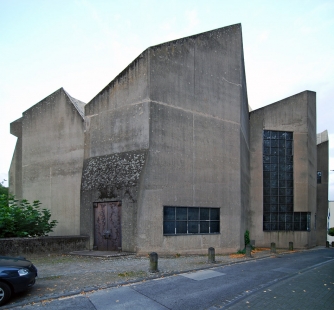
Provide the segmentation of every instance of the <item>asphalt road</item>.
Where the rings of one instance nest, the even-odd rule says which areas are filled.
[[[46,308],[51,310],[66,309],[95,309],[99,310],[116,309],[204,309],[261,309],[265,308],[278,309],[334,309],[334,249],[321,248],[313,250],[249,261],[231,265],[216,267],[209,269],[141,282],[116,288],[106,289],[41,303],[10,309],[23,309],[27,310],[39,308]]]

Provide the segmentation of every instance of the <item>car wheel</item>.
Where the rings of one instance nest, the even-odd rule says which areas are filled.
[[[6,303],[9,299],[11,295],[11,290],[9,286],[6,283],[0,282],[0,306],[1,306]]]

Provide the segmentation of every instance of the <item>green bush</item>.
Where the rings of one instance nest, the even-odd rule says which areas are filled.
[[[333,236],[334,236],[334,227],[330,228],[329,227],[328,234],[328,235]]]
[[[250,244],[250,235],[248,230],[246,230],[244,234],[244,237],[245,249],[247,245]]]
[[[35,201],[31,204],[25,199],[20,201],[15,199],[13,196],[0,195],[0,238],[21,237],[27,237],[44,236],[53,231],[53,228],[57,225],[57,221],[55,220],[50,221],[51,214],[49,210],[40,208],[41,203],[39,201]]]

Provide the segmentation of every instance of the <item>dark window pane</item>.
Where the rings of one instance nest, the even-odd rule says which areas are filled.
[[[287,132],[286,135],[286,139],[288,140],[292,140],[293,138],[293,133],[291,132]]]
[[[286,186],[286,181],[282,180],[279,180],[279,188],[285,188]]]
[[[220,219],[220,209],[218,208],[211,208],[210,211],[210,219],[212,220],[219,221]]]
[[[186,234],[187,232],[187,222],[185,221],[177,221],[176,224],[176,233],[179,234]]]
[[[279,188],[279,195],[281,196],[286,195],[286,189],[284,188]]]
[[[264,179],[263,186],[266,188],[270,188],[271,182],[270,184],[270,180],[266,179]]]
[[[270,212],[270,204],[264,204],[264,212]]]
[[[271,163],[278,163],[278,157],[276,156],[271,156]]]
[[[285,173],[286,169],[286,164],[280,164],[279,167],[279,172],[281,173]]]
[[[271,196],[270,199],[270,203],[273,204],[278,204],[278,196]]]
[[[187,220],[187,208],[185,207],[180,207],[176,208],[176,220]]]
[[[273,212],[278,212],[278,205],[276,204],[274,204],[270,206],[270,211]]]
[[[289,156],[291,155],[287,156],[286,157],[286,163],[291,164],[293,164],[293,156]]]
[[[294,155],[292,153],[292,149],[290,148],[288,149],[286,149],[286,155]]]
[[[293,226],[295,231],[300,231],[300,223],[298,222],[294,222],[294,225]]]
[[[264,195],[265,196],[269,196],[270,194],[270,188],[264,188],[264,193],[263,191]]]
[[[305,212],[301,212],[301,220],[302,222],[306,222],[307,220],[307,213]]]
[[[285,140],[279,140],[279,147],[281,148],[285,148]]]
[[[271,195],[273,196],[277,196],[278,194],[278,188],[272,188],[271,191]]]
[[[264,155],[263,158],[263,162],[266,163],[270,163],[271,157],[268,155]]]
[[[271,213],[264,213],[263,217],[263,221],[266,222],[270,222],[271,220],[271,216],[270,218]]]
[[[164,220],[175,220],[175,207],[164,207]]]
[[[285,156],[285,149],[283,148],[279,148],[279,155],[280,157]]]
[[[293,181],[289,180],[288,180],[286,186],[288,188],[293,188]]]
[[[271,145],[271,140],[264,140],[263,143],[264,147],[270,147]]]
[[[201,208],[200,211],[200,220],[209,220],[209,216],[210,210],[209,208]]]
[[[279,139],[284,139],[285,141],[286,136],[286,132],[282,131],[281,131],[277,134],[279,134]]]
[[[273,179],[278,179],[278,172],[276,171],[272,171],[271,174],[270,178]]]
[[[287,196],[286,199],[286,203],[289,204],[293,204],[293,196]]]
[[[307,227],[307,222],[301,222],[300,227],[301,227],[301,231],[307,231],[308,230]]]
[[[292,146],[292,141],[288,141],[287,139],[286,144],[286,148],[290,148],[291,150]]]
[[[271,132],[267,130],[265,130],[264,129],[263,134],[264,139],[270,139],[271,135]]]
[[[173,221],[164,221],[163,226],[163,233],[166,234],[175,234],[175,222]]]
[[[280,152],[278,151],[279,149],[275,147],[274,147],[272,147],[270,153],[272,155],[276,155]]]
[[[293,165],[289,164],[287,165],[286,166],[286,171],[288,172],[292,172],[293,170]]]
[[[293,205],[292,204],[288,204],[287,207],[286,211],[289,212],[293,212]]]
[[[293,180],[293,173],[291,172],[287,172],[286,175],[286,180]]]
[[[263,223],[263,230],[266,231],[270,231],[271,229],[271,224],[269,223]]]
[[[278,222],[278,213],[271,213],[271,222]]]
[[[300,212],[295,212],[294,215],[294,222],[300,222]]]
[[[291,213],[286,213],[286,222],[292,222],[293,220],[293,214]]]
[[[210,225],[210,233],[219,233],[220,231],[220,222],[216,221],[214,221],[212,222],[211,220]]]
[[[188,233],[199,233],[198,229],[199,223],[198,221],[189,221],[188,224]]]
[[[280,206],[279,204],[279,212],[287,212],[287,206],[285,204],[281,204]]]
[[[269,164],[264,164],[263,166],[263,170],[266,171],[270,171],[271,167],[271,165]]]
[[[281,204],[285,204],[286,202],[286,197],[284,196],[280,196],[279,199],[279,203]]]
[[[268,171],[264,171],[263,174],[263,178],[266,179],[270,179],[270,172]]]
[[[279,159],[279,163],[281,164],[285,164],[286,163],[286,159],[284,153],[282,157],[280,154]]]
[[[266,155],[270,155],[270,148],[266,147],[264,147],[263,150],[263,154]]]
[[[279,216],[279,222],[281,222],[281,223],[286,221],[285,218],[286,217],[285,213],[280,213]]]
[[[285,222],[280,222],[279,225],[279,230],[283,230],[284,232],[285,228]]]
[[[279,187],[278,186],[278,181],[276,180],[270,180],[270,187],[275,188]]]
[[[286,225],[286,230],[289,231],[293,230],[293,224],[289,222],[287,222]]]
[[[199,218],[199,208],[194,208],[190,207],[189,209],[188,207],[188,220],[198,220]]]
[[[278,230],[278,223],[271,223],[271,230],[275,231]]]
[[[279,147],[279,145],[278,140],[273,140],[268,142],[271,142],[271,147]]]
[[[200,222],[200,233],[209,233],[209,222]]]
[[[292,196],[293,194],[293,189],[291,188],[287,188],[286,191],[286,195],[288,196]]]
[[[271,139],[278,139],[279,137],[278,133],[280,132],[275,131],[271,131]]]
[[[286,178],[286,173],[282,171],[280,171],[279,174],[279,180],[285,180]]]
[[[317,171],[317,184],[321,184],[322,180],[322,172],[321,171]]]

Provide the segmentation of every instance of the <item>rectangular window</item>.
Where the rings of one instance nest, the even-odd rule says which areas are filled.
[[[321,184],[321,183],[322,179],[321,181],[322,177],[322,172],[321,171],[317,171],[317,184]]]
[[[182,207],[164,206],[163,213],[163,234],[166,235],[198,234],[218,234],[220,231],[220,208],[189,207]]]
[[[306,212],[294,212],[293,199],[293,194],[294,190],[293,185],[293,132],[264,130],[263,133],[263,231],[310,231],[310,213]]]

